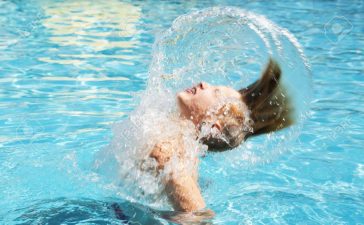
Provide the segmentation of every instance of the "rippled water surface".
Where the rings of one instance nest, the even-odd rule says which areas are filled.
[[[123,119],[136,105],[133,96],[146,88],[153,41],[160,32],[169,27],[174,19],[180,15],[210,6],[223,5],[238,6],[265,16],[280,26],[288,29],[300,42],[311,65],[314,89],[314,94],[309,116],[298,139],[288,146],[289,150],[264,162],[252,163],[243,167],[230,162],[239,154],[231,152],[207,155],[201,162],[200,169],[201,174],[200,185],[209,208],[217,212],[212,224],[364,224],[364,21],[364,1],[353,1],[349,4],[345,1],[304,2],[208,1],[171,2],[161,1],[134,2],[122,1],[29,1],[0,1],[0,224],[118,224],[128,221],[150,224],[168,223],[148,208],[119,198],[118,190],[110,186],[93,170],[93,163],[98,156],[98,152],[110,142],[112,124]]]

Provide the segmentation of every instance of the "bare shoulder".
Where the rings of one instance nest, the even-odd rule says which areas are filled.
[[[158,142],[159,143],[155,144],[150,153],[149,156],[157,161],[158,165],[158,169],[163,169],[166,163],[175,155],[179,157],[183,156],[184,149],[183,142],[181,137],[177,137],[174,139],[170,139]]]

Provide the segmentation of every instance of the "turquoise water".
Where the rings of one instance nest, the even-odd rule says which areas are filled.
[[[232,153],[210,154],[201,160],[200,171],[200,185],[209,208],[217,212],[212,224],[364,224],[364,134],[364,77],[364,1],[352,1],[349,5],[344,1],[268,2],[203,1],[199,2],[132,2],[110,1],[106,4],[102,2],[40,1],[0,1],[0,135],[0,224],[119,224],[123,221],[138,222],[142,224],[163,224],[168,223],[148,208],[120,198],[120,190],[108,185],[107,179],[94,170],[94,162],[100,152],[111,140],[113,122],[122,120],[136,105],[133,96],[146,88],[153,41],[160,32],[169,27],[174,19],[182,14],[215,5],[237,6],[265,16],[280,26],[288,29],[300,42],[311,65],[314,93],[309,116],[297,140],[285,147],[290,150],[273,156],[264,162],[237,165],[228,160]]]

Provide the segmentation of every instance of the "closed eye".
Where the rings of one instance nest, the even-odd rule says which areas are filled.
[[[216,95],[216,96],[220,96],[221,94],[221,89],[220,88],[216,88],[214,91]]]

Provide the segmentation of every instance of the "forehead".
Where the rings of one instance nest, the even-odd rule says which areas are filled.
[[[240,97],[240,93],[234,89],[226,86],[216,86],[214,87],[218,94],[220,94],[227,97],[235,97],[239,98]]]

